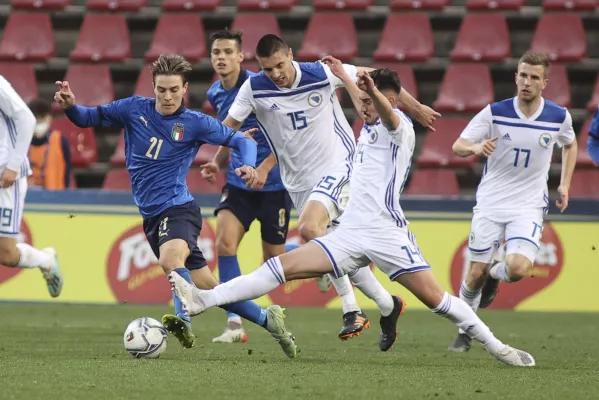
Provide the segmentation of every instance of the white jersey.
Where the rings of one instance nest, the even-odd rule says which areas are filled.
[[[355,142],[351,128],[344,115],[334,90],[343,86],[342,81],[332,74],[329,67],[319,62],[311,63],[301,63],[293,62],[296,72],[296,78],[291,88],[279,88],[262,72],[245,81],[229,111],[229,116],[238,121],[244,121],[251,113],[255,113],[258,124],[274,154],[280,167],[282,181],[289,192],[298,192],[313,188],[323,176],[343,163],[350,164],[355,150]],[[344,68],[350,76],[357,76],[357,67],[344,64]]]
[[[393,111],[400,116],[400,123],[396,131],[390,131],[383,126],[379,119],[374,125],[364,125],[361,131],[354,160],[352,174],[350,179],[349,200],[346,208],[340,220],[342,226],[359,227],[365,227],[372,226],[373,222],[382,218],[392,221],[399,227],[406,227],[408,223],[400,206],[399,197],[408,176],[415,145],[415,135],[413,125],[410,119],[397,108]]]
[[[476,144],[493,137],[498,137],[495,150],[487,160],[480,183],[477,190],[475,211],[509,211],[548,207],[549,203],[547,182],[554,146],[556,142],[560,147],[572,143],[575,138],[571,116],[567,109],[543,99],[537,112],[529,118],[524,117],[517,104],[517,98],[511,98],[487,106],[474,117],[462,133],[460,137]]]
[[[6,79],[0,74],[0,172],[7,168],[17,172],[19,177],[31,175],[31,171],[27,157],[27,153],[30,145],[36,120],[32,112]]]

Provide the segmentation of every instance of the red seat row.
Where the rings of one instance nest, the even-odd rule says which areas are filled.
[[[388,62],[397,61],[426,61],[435,55],[433,36],[429,16],[423,13],[390,14],[386,21],[378,48],[373,52],[374,61]],[[125,17],[119,14],[88,14],[84,19],[76,45],[70,55],[71,60],[82,62],[121,62],[131,57],[130,35]],[[511,57],[510,39],[506,21],[503,14],[468,14],[464,19],[450,58],[455,61],[500,61]],[[359,55],[357,34],[351,14],[323,12],[313,14],[308,25],[303,43],[297,54],[298,59],[312,61],[329,53],[344,61],[350,61]],[[27,61],[47,61],[55,56],[55,46],[49,14],[15,13],[9,16],[0,45],[0,60]],[[553,61],[568,62],[578,61],[587,56],[587,44],[581,15],[571,13],[541,15],[531,45],[532,50],[549,54]],[[201,17],[197,14],[163,14],[159,19],[150,48],[145,55],[146,61],[152,61],[164,52],[178,52],[194,63],[208,56],[205,33]],[[244,30],[246,60],[255,59],[254,48],[259,38],[266,33],[281,34],[275,14],[265,13],[250,14],[236,14],[232,28]],[[336,32],[345,32],[341,36]]]

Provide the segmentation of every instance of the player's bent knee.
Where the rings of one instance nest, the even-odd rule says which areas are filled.
[[[0,238],[0,264],[9,267],[16,267],[19,261],[20,257],[20,253],[16,246],[16,239],[8,238]]]
[[[216,242],[216,248],[218,256],[232,256],[237,254],[238,245],[232,238],[224,235],[218,235]]]
[[[331,262],[325,253],[321,249],[319,245],[313,242],[310,242],[290,253],[282,254],[279,258],[287,281],[317,277],[321,276],[332,271],[332,266]]]
[[[165,273],[168,273],[174,269],[184,267],[190,252],[187,242],[181,239],[173,239],[161,245],[159,250],[160,252],[159,264],[163,269]]]
[[[319,222],[311,220],[307,220],[309,221],[300,222],[299,227],[299,232],[302,239],[306,241],[309,241],[316,238],[324,236],[326,233],[326,226],[322,226]]]
[[[510,279],[512,282],[516,282],[528,276],[532,267],[532,263],[529,259],[522,255],[517,254],[515,255],[510,255],[507,260],[507,268]]]

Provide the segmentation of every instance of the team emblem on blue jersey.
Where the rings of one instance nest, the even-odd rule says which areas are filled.
[[[172,128],[171,135],[172,139],[176,141],[181,141],[184,135],[184,125],[180,123],[175,123]]]
[[[319,106],[321,104],[322,100],[322,96],[320,93],[316,92],[311,92],[308,96],[308,102],[310,106],[315,107]]]
[[[550,134],[548,133],[542,133],[539,138],[539,143],[542,147],[547,148],[551,145],[552,138]]]

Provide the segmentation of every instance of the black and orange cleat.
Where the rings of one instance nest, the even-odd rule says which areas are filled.
[[[339,338],[342,340],[346,340],[352,337],[360,335],[360,334],[364,329],[368,329],[370,326],[370,322],[367,317],[363,312],[359,311],[354,311],[343,314],[343,326],[339,334]]]
[[[404,314],[406,303],[400,296],[392,296],[394,304],[394,307],[390,315],[385,317],[381,316],[380,321],[381,333],[380,331],[379,347],[381,351],[388,351],[393,345],[397,338],[397,323],[400,316]]]

